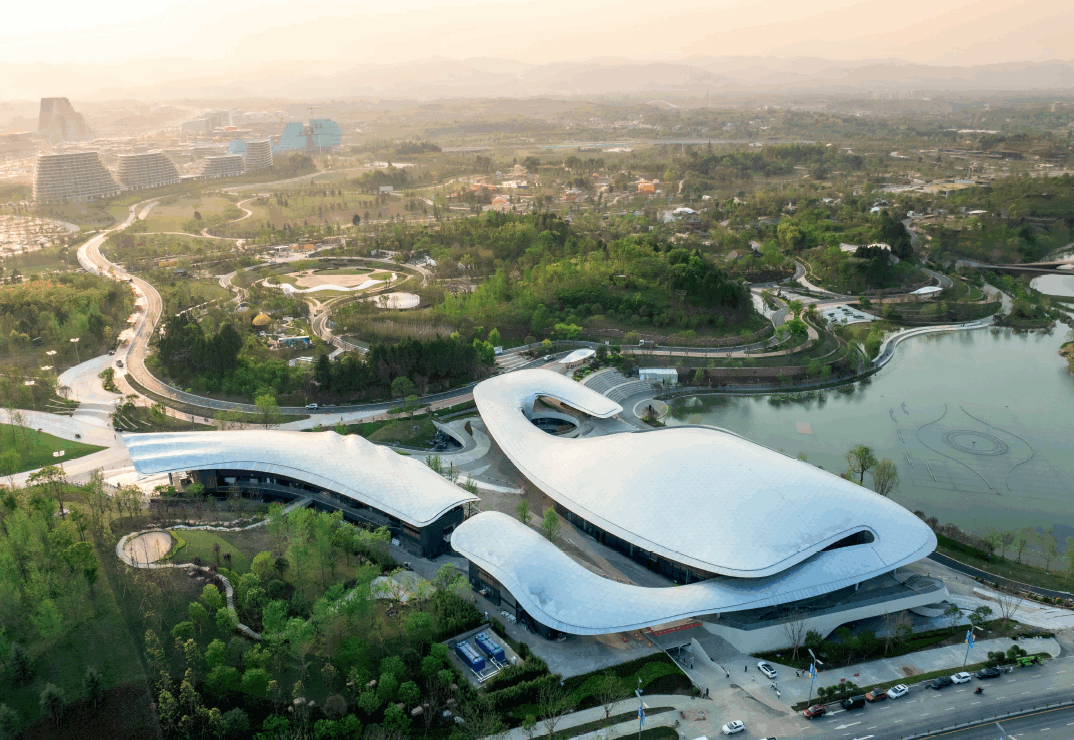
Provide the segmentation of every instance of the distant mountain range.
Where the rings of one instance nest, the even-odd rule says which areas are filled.
[[[6,81],[0,94],[6,100],[28,100],[57,95],[86,100],[138,99],[143,100],[275,98],[306,100],[317,98],[435,99],[439,98],[624,95],[661,97],[741,94],[848,93],[874,90],[976,92],[1074,92],[1074,61],[1025,62],[964,67],[919,65],[888,59],[837,61],[816,58],[722,57],[697,56],[666,62],[607,58],[533,65],[505,59],[475,58],[456,60],[440,57],[400,64],[329,68],[322,63],[289,62],[241,69],[219,62],[172,59],[151,59],[111,65],[0,64],[0,78]]]

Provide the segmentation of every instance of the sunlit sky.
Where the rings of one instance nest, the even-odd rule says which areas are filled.
[[[155,58],[185,58],[223,61],[228,67],[271,61],[326,62],[340,65],[407,62],[439,55],[452,58],[495,57],[535,64],[606,57],[673,61],[690,55],[733,56],[821,57],[835,60],[896,59],[915,63],[964,65],[1074,58],[1074,2],[1068,0],[1023,1],[1005,0],[715,0],[495,0],[394,0],[338,2],[292,2],[248,0],[126,0],[22,2],[6,3],[0,31],[0,62],[116,62]]]

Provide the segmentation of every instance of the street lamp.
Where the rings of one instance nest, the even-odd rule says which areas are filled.
[[[816,666],[817,664],[821,665],[825,664],[817,658],[811,649],[806,648],[813,659],[813,663],[810,664],[809,671],[811,683],[810,682],[809,696],[807,700],[807,707],[811,704],[812,693],[816,680],[817,671]]]
[[[80,360],[78,350],[78,343],[80,338],[76,337],[68,340],[75,345],[76,353],[76,359],[80,365]]]
[[[31,398],[33,407],[36,413],[36,403],[33,392],[33,387],[37,382],[34,380],[27,380],[22,384],[30,388]]]
[[[641,737],[642,728],[644,725],[644,704],[642,696],[643,693],[642,688],[642,682],[640,678],[638,680],[638,687],[634,693],[639,699],[639,707],[638,711],[639,725],[639,740]]]

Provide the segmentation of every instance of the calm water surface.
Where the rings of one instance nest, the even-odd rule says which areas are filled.
[[[1074,381],[1057,351],[1067,331],[1062,327],[1049,335],[996,329],[924,336],[900,344],[891,363],[867,381],[811,401],[774,404],[769,396],[725,398],[720,405],[668,424],[701,423],[723,427],[793,456],[803,451],[811,462],[837,474],[846,468],[844,452],[859,442],[872,446],[878,457],[896,462],[902,483],[892,498],[910,510],[920,510],[974,532],[993,526],[1003,529],[1054,525],[1062,548],[1066,535],[1074,536]]]

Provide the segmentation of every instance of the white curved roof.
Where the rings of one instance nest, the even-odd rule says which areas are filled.
[[[588,348],[581,348],[573,351],[560,360],[558,364],[571,364],[585,360],[595,355],[595,350]]]
[[[532,425],[523,413],[538,395],[554,398],[595,417],[610,417],[622,409],[601,394],[548,370],[523,370],[488,379],[475,387],[473,395],[485,425],[500,448],[528,479],[558,503],[613,535],[668,559],[706,572],[753,579],[781,573],[849,535],[868,529],[875,539],[866,547],[892,568],[911,554],[936,545],[932,531],[905,508],[854,483],[721,430],[708,427],[674,427],[645,432],[570,439],[551,436]]]
[[[376,508],[415,526],[425,526],[453,508],[477,497],[442,478],[423,463],[355,435],[342,436],[332,432],[310,433],[291,431],[244,431],[167,433],[130,435],[124,438],[136,471],[143,475],[206,469],[238,469],[285,476],[339,493]]]
[[[665,588],[646,588],[610,580],[592,572],[575,562],[540,534],[505,513],[483,512],[465,521],[452,534],[452,548],[497,579],[532,617],[553,629],[574,634],[605,634],[652,626],[687,617],[771,606],[820,596],[890,571],[893,564],[882,561],[868,545],[847,547],[821,553],[777,575],[759,579],[736,579],[718,578],[694,584]],[[936,545],[935,538],[904,558],[907,563],[924,557]]]

